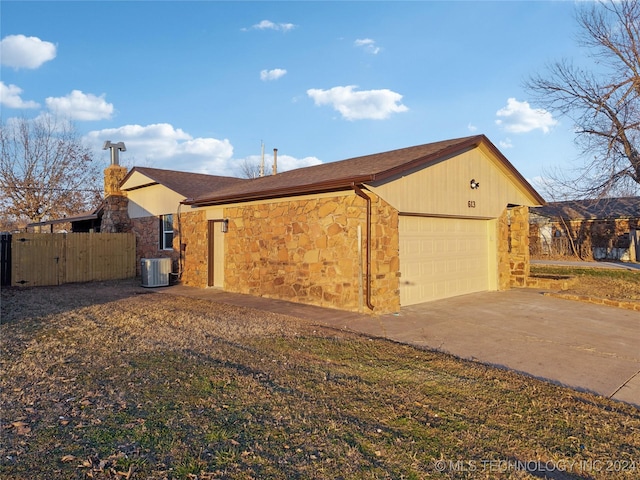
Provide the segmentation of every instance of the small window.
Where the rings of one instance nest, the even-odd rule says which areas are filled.
[[[173,250],[173,215],[169,214],[170,215],[164,215],[160,217],[160,238],[159,244],[161,250]]]

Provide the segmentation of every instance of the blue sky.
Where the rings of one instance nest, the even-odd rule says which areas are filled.
[[[0,94],[3,122],[15,116],[34,117],[51,113],[70,119],[106,166],[109,156],[101,147],[105,140],[126,142],[127,150],[121,157],[126,164],[226,175],[240,175],[240,163],[258,162],[263,141],[268,165],[274,148],[278,148],[278,166],[281,170],[481,133],[485,134],[531,182],[551,167],[569,168],[577,157],[570,120],[538,109],[523,87],[523,81],[553,60],[583,56],[576,43],[575,3],[570,1],[479,1],[231,2],[195,1],[32,2],[1,1],[1,65]]]

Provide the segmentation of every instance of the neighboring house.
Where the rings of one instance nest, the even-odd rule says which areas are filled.
[[[638,246],[640,239],[640,197],[594,199],[556,202],[551,202],[544,206],[531,210],[530,243],[532,256],[578,256],[584,259],[607,260],[640,261],[640,250]]]
[[[180,259],[181,246],[178,216],[182,210],[191,210],[180,204],[184,199],[243,182],[248,180],[235,178],[142,167],[134,167],[123,179],[119,186],[120,193],[126,197],[125,206],[130,224],[122,229],[134,232],[136,236],[136,255],[138,274],[140,270],[140,259],[145,258],[171,257],[174,261],[174,272],[181,271]]]
[[[97,208],[91,211],[72,216],[62,218],[58,219],[39,222],[30,223],[26,225],[27,232],[46,233],[65,233],[69,232],[76,233],[99,232],[102,217],[105,205],[101,203]]]
[[[529,270],[528,207],[545,204],[543,199],[485,136],[480,135],[417,146],[284,172],[276,175],[210,186],[209,191],[190,194],[176,188],[171,201],[164,200],[172,174],[160,181],[149,169],[134,169],[122,186],[130,200],[131,220],[174,213],[173,229],[175,255],[180,254],[180,275],[184,284],[200,287],[215,286],[236,292],[350,310],[380,313],[395,312],[402,306],[453,296],[525,285]],[[188,197],[176,214],[180,194]],[[149,190],[150,181],[158,183],[157,193]]]

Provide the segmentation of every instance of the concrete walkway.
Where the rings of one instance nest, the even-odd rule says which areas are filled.
[[[483,292],[402,308],[399,314],[372,316],[264,298],[230,293],[215,289],[199,289],[177,285],[154,291],[189,296],[304,318],[316,324],[360,333],[448,353],[458,357],[505,368],[576,389],[592,392],[640,407],[640,316],[638,312],[553,298],[531,289],[517,289],[501,292]]]

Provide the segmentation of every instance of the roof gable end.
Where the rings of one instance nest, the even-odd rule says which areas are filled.
[[[380,181],[457,155],[482,144],[491,150],[508,171],[527,189],[532,196],[544,203],[540,196],[487,138],[483,134],[410,147],[292,170],[275,175],[249,180],[242,184],[237,184],[185,200],[188,205],[203,206],[266,199],[301,194],[316,193],[346,189],[353,185]]]

